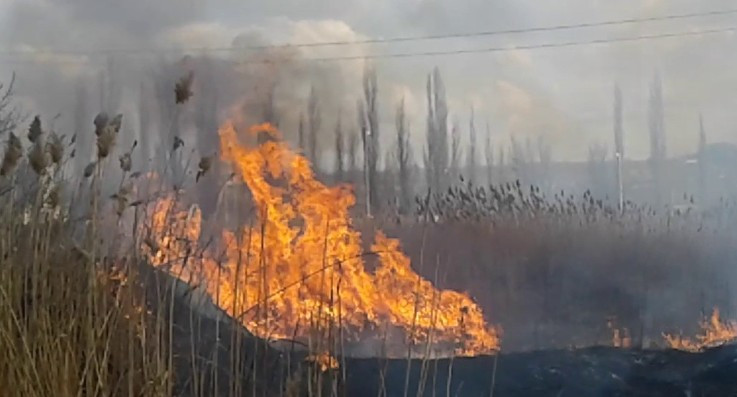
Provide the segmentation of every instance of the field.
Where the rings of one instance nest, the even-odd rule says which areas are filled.
[[[352,395],[371,388],[381,395],[457,393],[457,379],[484,380],[464,395],[493,395],[498,380],[499,395],[532,395],[533,389],[520,389],[517,377],[540,379],[520,368],[562,366],[569,380],[586,360],[604,360],[606,364],[590,364],[594,383],[632,371],[634,381],[603,387],[669,392],[686,389],[692,380],[706,396],[725,380],[720,374],[685,370],[693,363],[720,368],[734,352],[720,346],[737,338],[732,279],[737,257],[734,203],[724,200],[711,207],[680,210],[625,202],[622,209],[589,193],[548,192],[516,181],[480,187],[461,179],[438,192],[429,191],[402,208],[377,206],[370,217],[364,213],[351,185],[326,183],[333,178],[315,171],[307,157],[287,144],[280,131],[268,123],[245,128],[230,122],[220,127],[218,156],[200,156],[176,135],[163,160],[152,170],[135,163],[137,142],[124,147],[124,116],[100,113],[86,137],[59,135],[34,118],[22,134],[7,132],[0,174],[0,350],[8,353],[0,365],[0,388],[25,396],[161,396]],[[96,142],[81,176],[69,170],[79,138]],[[191,74],[178,81],[172,101],[182,106],[191,96]],[[540,380],[539,396],[561,389],[555,374]],[[667,383],[654,368],[660,359],[675,362]],[[366,181],[377,183],[389,177],[378,172]],[[606,347],[567,354],[565,348]],[[499,370],[497,360],[519,370]]]

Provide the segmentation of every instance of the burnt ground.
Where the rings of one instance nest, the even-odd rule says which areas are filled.
[[[547,350],[453,359],[421,360],[366,358],[340,358],[342,368],[323,377],[338,379],[337,394],[350,397],[403,396],[491,396],[498,397],[571,396],[575,397],[594,396],[737,396],[737,346],[721,346],[698,354],[671,350],[640,350],[605,347],[595,347],[572,350]],[[176,387],[176,396],[201,395],[202,390],[219,389],[223,395],[241,396],[280,396],[287,386],[286,377],[299,371],[306,374],[303,354],[280,352],[259,340],[225,316],[202,315],[190,309],[186,295],[175,294],[173,337]],[[159,272],[157,285],[169,277]],[[302,384],[303,395],[307,395],[306,387]]]
[[[489,356],[425,362],[425,370],[421,361],[410,361],[408,395],[415,396],[420,388],[426,395],[477,396],[491,396],[493,382],[493,396],[695,396],[722,396],[737,395],[737,346],[724,346],[696,354],[670,350],[642,351],[603,347],[597,347],[575,350],[557,350],[502,354],[497,359]],[[406,360],[387,360],[364,359],[346,361],[347,385],[348,396],[378,396],[383,377],[387,396],[403,396],[408,364]]]

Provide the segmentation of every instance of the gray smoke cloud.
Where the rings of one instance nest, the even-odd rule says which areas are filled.
[[[421,153],[425,124],[424,76],[436,65],[440,67],[447,87],[451,116],[465,126],[472,106],[480,124],[489,121],[496,145],[508,144],[510,135],[531,136],[545,135],[558,159],[584,160],[589,144],[602,143],[612,147],[612,106],[614,82],[623,89],[626,151],[638,159],[648,156],[647,105],[649,83],[657,69],[663,80],[669,154],[676,155],[692,152],[697,138],[698,113],[704,114],[710,141],[734,141],[732,127],[737,124],[734,95],[737,79],[729,66],[734,59],[734,35],[722,33],[669,39],[533,50],[519,50],[470,55],[374,60],[379,73],[381,114],[385,149],[393,144],[393,109],[404,96],[417,153]],[[276,43],[297,43],[509,29],[695,12],[730,8],[731,2],[724,0],[694,3],[689,1],[649,1],[591,2],[576,0],[542,4],[538,1],[492,2],[479,0],[451,3],[435,0],[400,1],[334,0],[307,3],[295,0],[246,2],[218,0],[208,2],[167,0],[154,2],[139,0],[121,2],[85,0],[3,0],[0,9],[4,22],[0,43],[4,50],[62,50],[155,49],[248,46]],[[311,63],[308,58],[353,55],[515,46],[576,40],[591,40],[724,27],[735,23],[735,15],[727,15],[576,30],[418,42],[341,47],[296,48],[289,54],[289,62],[277,71],[219,67],[213,80],[222,94],[219,105],[224,113],[238,103],[249,112],[258,113],[248,101],[259,85],[277,79],[277,104],[283,127],[293,133],[311,87],[316,86],[324,103],[323,146],[328,153],[332,145],[329,140],[338,112],[353,124],[353,110],[360,91],[361,61]],[[108,58],[99,54],[50,54],[10,55],[0,59],[0,77],[18,71],[18,98],[28,109],[50,118],[59,113],[59,127],[72,128],[74,84],[83,79],[95,97],[93,84],[106,69]],[[114,58],[122,87],[122,106],[134,114],[140,83],[150,81],[154,69],[173,57],[160,54],[117,54]],[[235,63],[256,55],[252,50],[211,53],[213,59]]]

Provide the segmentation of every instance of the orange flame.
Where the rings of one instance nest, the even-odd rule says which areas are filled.
[[[611,343],[612,347],[621,348],[632,348],[632,342],[630,334],[628,328],[617,328],[610,322],[607,327],[612,331]]]
[[[718,308],[714,308],[712,315],[707,319],[701,320],[700,325],[703,334],[697,336],[693,339],[684,338],[680,335],[663,334],[667,344],[670,348],[693,352],[698,352],[708,348],[722,345],[737,340],[737,321],[722,321],[720,318],[720,313]]]
[[[306,357],[305,361],[315,364],[319,367],[322,372],[325,372],[329,370],[334,370],[339,368],[339,364],[336,358],[328,353],[323,353],[319,354],[313,354]]]
[[[449,346],[457,355],[473,355],[496,352],[499,348],[498,330],[485,322],[481,308],[464,293],[438,289],[412,270],[408,257],[401,252],[398,241],[378,232],[370,253],[361,249],[361,235],[352,225],[348,210],[356,202],[350,186],[327,187],[316,179],[307,159],[291,150],[279,138],[281,133],[269,125],[259,125],[250,129],[251,134],[267,133],[271,138],[254,149],[239,144],[235,127],[230,122],[220,129],[222,158],[233,166],[249,189],[258,210],[258,224],[238,231],[223,230],[225,260],[217,259],[210,249],[198,260],[191,259],[200,233],[201,217],[199,211],[175,212],[172,199],[160,201],[154,210],[152,230],[157,242],[148,243],[154,265],[167,267],[170,272],[185,280],[204,285],[217,304],[258,336],[271,339],[309,338],[313,340],[335,339],[338,331],[343,338],[356,340],[365,332],[371,333],[390,325],[402,329],[410,344],[420,343]],[[374,274],[365,270],[366,257],[379,258]],[[318,350],[331,349],[323,344]]]

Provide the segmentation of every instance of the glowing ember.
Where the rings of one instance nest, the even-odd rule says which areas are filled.
[[[631,348],[632,342],[630,334],[628,328],[619,328],[614,325],[613,321],[609,320],[607,326],[612,332],[612,337],[611,342],[613,347],[622,348]]]
[[[710,318],[701,321],[702,334],[697,336],[693,339],[684,338],[679,335],[675,335],[663,334],[666,342],[670,348],[694,352],[698,352],[710,347],[715,347],[737,340],[737,321],[722,321],[720,318],[719,308],[715,308]]]
[[[320,353],[322,354],[310,355],[304,360],[316,364],[322,372],[329,370],[339,369],[339,364],[337,359],[328,353]]]
[[[223,231],[224,259],[211,248],[194,260],[202,220],[199,211],[177,212],[173,199],[162,200],[155,206],[152,225],[154,241],[148,243],[153,263],[188,281],[203,285],[220,307],[239,320],[253,333],[263,338],[319,340],[318,350],[332,350],[339,339],[358,340],[362,334],[380,334],[388,325],[403,330],[409,345],[444,346],[458,355],[473,355],[496,352],[499,348],[498,331],[485,323],[481,309],[466,295],[455,291],[439,290],[412,270],[409,258],[401,252],[398,241],[377,232],[371,253],[362,251],[360,233],[353,228],[349,210],[356,200],[349,186],[327,187],[316,179],[306,158],[292,151],[281,141],[279,132],[269,125],[261,125],[250,129],[252,134],[266,133],[273,137],[254,149],[239,144],[233,124],[226,124],[220,131],[222,158],[233,166],[247,186],[258,209],[258,221],[239,231]],[[379,258],[374,274],[366,272],[364,258]]]

